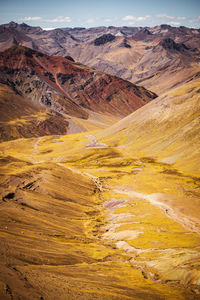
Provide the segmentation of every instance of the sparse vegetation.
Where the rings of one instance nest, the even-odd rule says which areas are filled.
[[[199,139],[199,72],[196,66],[197,50],[191,50],[199,36],[198,29],[193,40],[187,38],[186,45],[174,38],[184,28],[174,29],[172,38],[162,39],[162,30],[169,35],[172,26],[162,25],[153,29],[122,28],[108,27],[116,35],[106,34],[90,40],[89,29],[74,28],[67,36],[68,28],[48,32],[52,40],[56,39],[58,54],[63,41],[67,44],[69,38],[77,54],[81,48],[75,34],[84,31],[88,40],[80,42],[97,51],[101,50],[105,60],[131,66],[138,80],[163,93],[159,97],[144,88],[75,62],[64,52],[63,57],[50,56],[21,46],[16,46],[7,52],[0,54],[0,63],[9,65],[1,68],[4,84],[0,84],[1,132],[0,157],[0,299],[60,300],[84,299],[110,300],[141,299],[194,300],[200,299],[200,231],[199,212],[200,206]],[[116,123],[122,115],[142,107]],[[39,30],[40,42],[43,48],[43,32]],[[21,24],[23,30],[31,30],[28,25]],[[96,27],[94,37],[100,36]]]

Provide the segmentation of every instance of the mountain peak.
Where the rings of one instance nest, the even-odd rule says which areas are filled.
[[[32,26],[30,26],[27,24],[23,22],[24,23],[19,24],[13,21],[10,22],[2,25],[4,28],[10,29],[12,30],[13,29],[19,32],[26,33],[35,33],[43,31],[41,27],[37,26],[36,27]]]
[[[21,26],[26,27],[32,27],[23,22],[24,23],[20,24]]]
[[[34,50],[25,46],[21,45],[22,44],[18,44],[11,47],[12,48],[7,49],[5,53],[9,56],[18,55],[25,55],[27,57],[32,57],[33,54],[36,54],[42,56],[46,55],[42,53]]]
[[[116,37],[113,35],[109,33],[110,34],[105,34],[95,39],[94,44],[96,46],[104,45],[105,44],[109,42],[112,42]]]
[[[9,25],[9,27],[17,27],[18,25],[19,24],[13,21],[10,22],[6,25]]]
[[[176,43],[173,39],[169,38],[165,38],[167,39],[164,39],[158,44],[161,45],[164,49],[169,50],[173,50],[181,52],[185,52],[183,51],[190,49],[183,43]]]
[[[162,29],[168,29],[172,28],[172,26],[167,24],[161,24],[160,27]]]

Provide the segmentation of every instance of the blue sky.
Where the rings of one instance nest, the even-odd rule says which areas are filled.
[[[173,26],[179,26],[183,25],[189,27],[200,28],[200,0],[152,0],[154,1],[146,0],[92,0],[56,0],[52,1],[42,0],[36,0],[32,1],[26,0],[0,0],[0,24],[9,23],[7,22],[13,21],[20,23],[24,22],[29,25],[34,26],[40,26],[44,28],[73,27],[116,26],[154,26],[160,24],[169,24]]]

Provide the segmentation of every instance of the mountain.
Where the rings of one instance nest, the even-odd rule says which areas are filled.
[[[22,135],[22,129],[20,134],[11,134],[11,124],[4,129],[5,134],[0,137],[5,140],[16,137],[27,137],[47,134],[63,134],[67,132],[66,129],[68,126],[68,132],[75,132],[84,131],[88,128],[96,128],[104,126],[108,123],[115,121],[120,117],[124,116],[139,108],[156,97],[156,94],[114,76],[109,75],[80,64],[75,63],[71,57],[67,57],[49,56],[35,50],[22,46],[14,46],[0,54],[0,82],[9,87],[18,95],[19,101],[18,106],[25,101],[33,104],[48,109],[51,116],[51,123],[55,122],[55,131],[52,124],[50,131],[46,130],[30,131],[29,127],[25,130],[31,133]],[[3,110],[9,110],[12,105],[16,107],[16,103],[11,103],[12,99],[8,97],[8,106],[4,106]],[[17,118],[13,110],[12,119]],[[5,121],[10,122],[8,117],[1,126],[5,126]],[[105,115],[110,115],[109,120]],[[63,129],[60,128],[63,122]]]
[[[103,132],[99,133],[100,142],[106,143],[110,147],[115,147],[121,152],[125,152],[127,157],[136,157],[140,159],[141,168],[138,177],[138,182],[133,184],[136,190],[144,192],[146,190],[149,194],[154,192],[163,193],[164,197],[161,196],[161,202],[168,203],[181,218],[185,215],[188,219],[187,224],[195,224],[197,232],[200,232],[199,212],[200,202],[199,200],[200,174],[198,167],[200,163],[199,147],[200,135],[200,110],[199,91],[200,77],[198,72],[196,75],[181,86],[173,89],[154,100],[144,107],[121,120]],[[142,166],[147,163],[149,165],[149,169],[146,173]],[[152,177],[156,181],[151,181]]]
[[[0,235],[0,299],[60,300],[87,299],[109,300],[142,299],[195,300],[200,299],[200,169],[199,143],[200,139],[200,109],[199,30],[182,27],[177,28],[166,25],[151,27],[125,27],[67,28],[45,31],[40,28],[12,22],[1,26],[0,47],[4,51],[0,53]],[[93,63],[112,73],[128,76],[132,80],[158,91],[158,96],[142,87],[92,68]],[[77,62],[78,58],[90,62],[90,67]]]
[[[36,33],[36,34],[43,31],[40,27],[31,27],[24,23],[20,24],[20,25],[14,22],[10,22],[9,24],[1,25],[0,28],[0,43],[1,47],[0,47],[3,51],[13,46],[14,45],[18,45],[22,43],[31,48],[37,49],[37,47],[33,40],[27,35],[31,33]]]
[[[26,138],[37,137],[46,135],[59,134],[67,134],[69,125],[67,121],[62,115],[50,112],[43,107],[37,105],[25,99],[18,94],[15,93],[11,88],[4,84],[0,84],[0,109],[1,113],[0,120],[0,142],[4,141],[21,138]]]
[[[21,44],[43,52],[49,55],[71,56],[76,61],[94,68],[101,71],[120,77],[133,83],[139,84],[159,94],[193,75],[199,69],[200,51],[200,30],[189,28],[182,26],[178,28],[165,24],[153,27],[117,27],[111,26],[107,27],[83,28],[63,28],[47,31],[41,30],[41,28],[33,27],[23,24],[12,23],[0,26],[0,30],[3,40],[0,44],[0,50],[4,50],[12,45]],[[16,38],[17,34],[24,35]],[[170,81],[165,79],[170,77]]]
[[[127,147],[127,151],[131,151],[132,154],[141,153],[139,155],[155,157],[160,160],[171,163],[179,169],[185,172],[198,175],[199,171],[196,167],[199,163],[199,149],[197,145],[200,138],[200,128],[199,117],[200,113],[199,96],[199,92],[200,74],[198,73],[187,82],[182,83],[182,86],[177,87],[157,98],[142,108],[119,121],[104,132],[105,138],[104,142],[107,142],[107,137],[111,145],[116,144],[120,146],[123,140],[123,147]]]
[[[116,115],[122,116],[126,115],[150,101],[156,97],[156,95],[142,87],[139,87],[129,82],[113,76],[103,73],[82,65],[73,62],[71,58],[60,57],[56,56],[49,56],[42,53],[23,46],[14,46],[0,54],[0,81],[5,84],[9,85],[16,92],[35,103],[45,106],[50,109],[66,116],[68,115],[84,119],[87,119],[89,115],[86,109],[96,112],[110,113]]]

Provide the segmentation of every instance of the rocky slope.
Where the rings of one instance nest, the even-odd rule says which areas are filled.
[[[95,70],[85,66],[75,63],[71,59],[55,56],[48,56],[40,52],[21,46],[15,46],[0,54],[0,82],[7,84],[26,98],[34,102],[48,107],[57,112],[85,119],[88,119],[88,114],[83,108],[98,112],[117,114],[122,116],[126,115],[147,103],[157,96],[155,94],[143,88],[121,79]]]
[[[152,27],[116,27],[112,26],[108,27],[84,28],[64,28],[48,31],[44,31],[40,28],[11,22],[11,23],[0,26],[2,40],[0,43],[0,49],[3,50],[9,47],[13,44],[22,44],[50,55],[72,56],[75,60],[100,70],[117,76],[135,83],[139,83],[159,94],[165,91],[184,80],[195,73],[199,67],[198,64],[200,57],[200,44],[199,40],[200,36],[200,31],[197,29],[187,28],[182,26],[178,28],[167,25],[163,25]]]
[[[37,137],[46,135],[59,134],[66,134],[68,131],[68,122],[62,115],[51,112],[42,107],[32,103],[14,92],[11,88],[4,84],[0,84],[0,109],[1,113],[0,118],[0,141],[4,141],[12,139]]]

